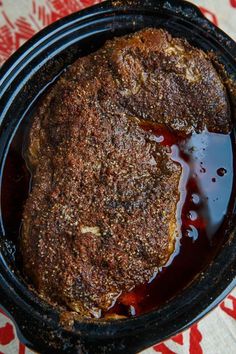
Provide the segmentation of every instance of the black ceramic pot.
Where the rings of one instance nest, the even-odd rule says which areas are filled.
[[[38,96],[59,73],[79,56],[84,55],[99,48],[108,38],[121,35],[147,27],[164,27],[174,35],[187,38],[191,43],[205,50],[213,50],[224,65],[228,73],[236,80],[236,44],[224,33],[205,19],[196,7],[184,1],[170,0],[121,0],[105,2],[62,19],[43,30],[24,45],[4,64],[0,71],[0,115],[1,119],[0,138],[0,160],[1,178],[3,172],[5,159],[9,146],[21,122],[26,119],[28,110],[35,104]],[[199,319],[216,306],[236,285],[236,241],[233,214],[230,228],[226,230],[227,239],[217,256],[204,273],[200,274],[190,286],[160,309],[134,318],[114,321],[85,321],[77,322],[72,330],[66,330],[59,325],[59,312],[45,303],[29,290],[17,270],[8,235],[5,235],[3,222],[1,222],[0,289],[0,298],[2,307],[15,322],[19,337],[27,346],[42,353],[127,353],[134,353],[163,340],[186,328]]]

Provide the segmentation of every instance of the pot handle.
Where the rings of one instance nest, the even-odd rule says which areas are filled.
[[[144,11],[163,13],[173,15],[181,18],[186,20],[184,21],[194,24],[205,32],[207,36],[211,36],[217,40],[228,51],[231,56],[233,60],[235,60],[236,52],[236,43],[225,33],[219,29],[204,16],[197,6],[187,1],[183,0],[111,0],[103,2],[105,8],[106,5],[111,6],[119,11],[129,11],[146,12]]]
[[[179,14],[185,17],[190,20],[193,20],[200,17],[203,21],[204,20],[208,21],[196,5],[184,0],[112,0],[107,2],[115,8],[121,8],[125,9],[132,8],[136,7],[136,8],[144,10],[169,11],[178,15]]]

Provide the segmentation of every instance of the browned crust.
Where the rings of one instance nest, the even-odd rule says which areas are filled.
[[[77,61],[61,77],[41,104],[30,132],[29,158],[34,169],[33,189],[25,205],[21,248],[25,270],[42,296],[63,303],[84,316],[99,316],[101,309],[106,310],[121,292],[131,290],[135,285],[148,281],[156,269],[167,261],[174,248],[176,224],[176,206],[179,199],[178,185],[182,168],[171,161],[169,148],[157,144],[150,133],[143,131],[138,124],[141,119],[168,125],[172,129],[186,133],[206,128],[212,131],[225,132],[229,130],[229,107],[224,86],[206,54],[188,44],[185,40],[174,39],[164,30],[147,29],[133,35],[115,39],[106,43],[99,51]]]

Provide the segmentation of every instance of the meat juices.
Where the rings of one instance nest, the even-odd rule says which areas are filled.
[[[148,281],[161,265],[165,264],[174,250],[176,238],[179,234],[176,214],[182,212],[176,207],[180,198],[178,186],[181,176],[181,166],[171,159],[172,136],[182,136],[207,129],[212,132],[226,133],[230,131],[230,109],[225,88],[207,55],[202,51],[191,46],[186,40],[174,38],[164,30],[146,29],[135,34],[111,40],[95,53],[79,59],[64,73],[41,103],[33,122],[30,132],[27,158],[33,174],[33,186],[24,209],[21,248],[24,270],[41,296],[71,309],[86,317],[100,317],[102,311],[106,312],[114,303],[120,294]]]

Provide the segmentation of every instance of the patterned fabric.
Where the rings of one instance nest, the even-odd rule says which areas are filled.
[[[0,0],[0,65],[21,45],[38,31],[52,22],[75,11],[99,2],[102,0]],[[216,309],[198,323],[194,325],[183,333],[179,334],[163,343],[155,345],[154,347],[146,350],[141,353],[148,354],[158,353],[165,354],[236,354],[236,288]],[[236,0],[192,0],[192,2],[199,6],[204,15],[214,23],[219,26],[227,33],[236,40]],[[28,354],[32,352],[19,342],[16,335],[16,331],[11,320],[0,310],[0,354]]]

